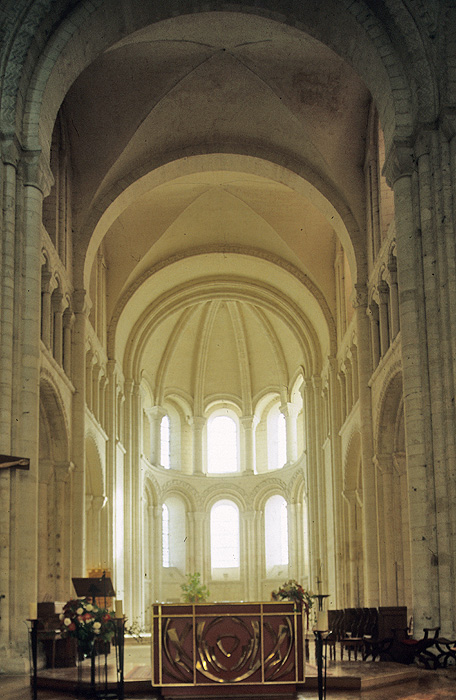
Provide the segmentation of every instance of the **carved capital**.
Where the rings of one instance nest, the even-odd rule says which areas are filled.
[[[360,307],[367,307],[368,301],[368,292],[366,284],[360,284],[358,283],[354,285],[355,291],[354,297],[352,303],[354,308],[357,309]]]
[[[411,176],[416,167],[416,163],[413,151],[409,143],[403,142],[393,142],[393,143],[387,155],[383,169],[383,173],[389,186],[393,188],[395,182],[402,177]]]
[[[373,462],[379,473],[382,475],[393,474],[393,458],[391,454],[387,453],[388,454],[376,454],[373,458]]]
[[[64,328],[68,328],[70,329],[72,328],[74,324],[75,316],[70,307],[67,307],[63,315],[63,320]]]
[[[20,157],[20,148],[17,141],[14,137],[7,136],[3,136],[1,142],[1,155],[3,163],[17,167]]]
[[[24,183],[24,185],[34,187],[38,189],[45,197],[49,194],[54,183],[54,179],[49,166],[42,155],[41,151],[23,151],[21,155],[20,165]]]
[[[86,290],[82,289],[76,290],[72,293],[73,306],[75,313],[85,314],[87,316],[89,315],[90,311],[92,305],[90,299]]]

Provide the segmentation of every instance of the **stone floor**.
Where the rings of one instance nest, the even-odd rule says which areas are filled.
[[[456,667],[434,671],[396,664],[364,662],[360,661],[328,662],[327,698],[336,700],[456,700]],[[129,682],[125,686],[125,700],[143,700],[157,697],[147,680],[150,676],[150,648],[148,644],[138,645],[126,647],[125,662],[125,676],[137,679],[144,678],[144,684],[133,693],[129,692]],[[0,700],[28,700],[31,696],[28,676],[0,676]],[[312,658],[306,668],[307,688],[297,694],[296,700],[318,700],[318,694],[316,686],[316,668]],[[67,691],[51,691],[40,687],[38,691],[38,700],[70,700],[76,696]],[[356,680],[362,689],[334,689],[330,685],[350,684]],[[46,673],[57,676],[74,674],[74,669],[57,669]]]

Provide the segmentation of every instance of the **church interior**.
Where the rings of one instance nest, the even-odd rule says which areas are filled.
[[[328,609],[404,606],[415,633],[437,625],[445,637],[456,639],[456,314],[456,7],[451,0],[258,0],[254,2],[182,0],[1,0],[0,5],[1,258],[0,293],[0,507],[0,674],[25,672],[29,662],[26,620],[30,603],[74,598],[72,578],[108,572],[129,621],[148,633],[153,603],[180,601],[187,575],[198,571],[213,601],[268,601],[285,580],[296,580],[308,591],[328,594]]]

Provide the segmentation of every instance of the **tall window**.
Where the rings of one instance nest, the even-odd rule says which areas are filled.
[[[209,419],[207,427],[207,453],[208,473],[219,474],[239,471],[238,448],[238,432],[237,425],[234,419],[229,416],[216,414]]]
[[[265,551],[266,573],[269,577],[282,575],[281,568],[288,565],[288,527],[287,504],[284,498],[276,494],[267,500],[265,507]]]
[[[162,507],[162,567],[167,568],[174,567],[184,572],[186,568],[186,513],[185,504],[179,496],[167,496],[166,502]]]
[[[210,525],[211,551],[211,565],[213,578],[234,578],[238,577],[240,561],[239,509],[234,502],[227,500],[221,500],[212,507]]]
[[[160,463],[164,468],[169,469],[170,467],[170,423],[168,415],[165,415],[162,419],[160,425]]]

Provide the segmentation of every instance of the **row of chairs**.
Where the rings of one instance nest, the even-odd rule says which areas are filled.
[[[349,661],[353,657],[356,661],[360,653],[362,660],[371,660],[393,661],[405,664],[416,663],[427,668],[439,668],[456,664],[456,641],[440,637],[440,627],[424,628],[422,637],[414,638],[411,633],[412,620],[407,626],[407,609],[403,607],[381,607],[377,608],[352,608],[328,611],[328,626],[331,631],[326,640],[330,658],[336,660],[336,644],[339,644],[341,661],[347,651]]]
[[[336,643],[339,644],[341,661],[346,651],[350,661],[353,656],[356,661],[360,653],[363,659],[367,658],[371,649],[377,640],[393,637],[393,629],[407,628],[407,609],[403,606],[398,607],[378,607],[349,608],[338,610],[328,610],[328,617],[329,628],[331,632],[327,640],[327,644],[330,654],[330,658],[335,659],[336,653]]]

